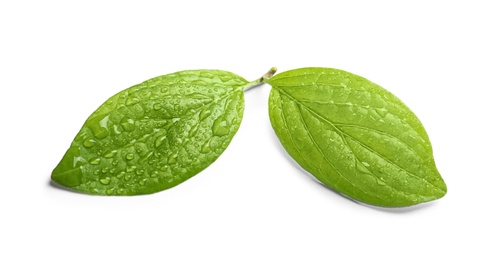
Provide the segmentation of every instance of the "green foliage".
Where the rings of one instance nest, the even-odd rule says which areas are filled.
[[[271,123],[281,143],[294,160],[325,185],[353,199],[370,204],[388,207],[408,206],[437,199],[445,195],[447,188],[435,165],[429,138],[421,123],[412,111],[390,92],[362,77],[341,70],[326,68],[302,68],[278,74],[267,81],[272,87],[269,102],[269,112]]]
[[[178,72],[154,78],[115,94],[89,116],[59,164],[52,173],[52,180],[66,187],[86,193],[105,195],[126,195],[149,194],[173,187],[187,180],[213,163],[227,147],[240,126],[244,107],[244,91],[263,82],[269,83],[272,87],[269,102],[269,112],[271,123],[281,143],[294,160],[325,185],[355,200],[374,205],[388,207],[398,207],[409,206],[441,198],[446,194],[447,188],[435,165],[429,138],[421,123],[412,111],[390,92],[364,78],[341,70],[326,68],[302,68],[281,73],[271,78],[277,69],[273,68],[258,80],[250,82],[230,72],[215,70],[195,70]]]
[[[118,93],[109,99],[94,112],[86,121],[59,164],[52,173],[52,181],[85,193],[105,195],[133,195],[154,193],[178,185],[203,170],[217,159],[229,144],[239,127],[242,119],[244,106],[243,91],[248,82],[244,79],[230,72],[215,70],[194,70],[179,72],[153,78]]]

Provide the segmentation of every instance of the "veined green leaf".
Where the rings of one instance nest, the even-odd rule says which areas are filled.
[[[52,173],[52,180],[62,185],[82,192],[103,195],[125,195],[148,194],[163,190],[179,184],[203,170],[217,159],[229,144],[238,129],[241,122],[244,107],[243,90],[249,83],[241,77],[229,72],[216,70],[193,70],[179,72],[153,78],[114,95],[90,115],[59,164]]]
[[[324,184],[349,197],[368,204],[389,207],[397,207],[408,206],[441,198],[446,194],[447,188],[435,165],[429,138],[421,123],[412,111],[390,92],[362,77],[341,70],[326,68],[302,68],[278,74],[267,81],[272,87],[269,102],[269,111],[271,123],[281,143],[294,160]]]

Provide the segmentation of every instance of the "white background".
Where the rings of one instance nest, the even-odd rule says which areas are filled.
[[[457,259],[497,259],[497,140],[498,8],[490,1],[400,1],[274,1],[162,1],[154,2],[60,1],[1,1],[0,6],[0,141],[1,162],[0,215],[0,259]],[[56,188],[49,183],[51,173],[88,115],[114,93],[152,77],[187,69],[218,69],[229,70],[250,80],[258,78],[274,65],[281,71],[308,66],[337,67],[365,77],[381,85],[399,97],[419,116],[430,136],[437,165],[448,186],[448,194],[440,200],[411,208],[385,209],[362,205],[346,199],[316,183],[287,156],[273,133],[267,114],[267,102],[270,86],[266,85],[247,91],[244,119],[239,131],[226,151],[209,168],[177,187],[151,195],[131,197],[105,197],[84,195]]]

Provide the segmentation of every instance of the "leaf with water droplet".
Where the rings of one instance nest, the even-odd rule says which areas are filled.
[[[216,70],[194,70],[179,72],[153,78],[116,94],[99,107],[86,121],[59,164],[52,173],[52,181],[82,192],[104,195],[130,195],[154,193],[178,185],[206,168],[220,156],[226,146],[221,145],[229,143],[240,126],[244,107],[243,90],[253,85],[260,84],[262,80],[255,82],[249,82],[239,76],[229,72]],[[220,147],[206,148],[205,143],[218,144]]]
[[[303,68],[281,73],[266,81],[272,86],[269,102],[269,113],[272,126],[281,143],[294,160],[323,183],[333,189],[349,197],[362,202],[379,206],[392,207],[408,206],[441,198],[446,194],[447,188],[435,165],[431,146],[427,133],[419,120],[411,110],[390,92],[364,78],[341,70],[326,68]]]

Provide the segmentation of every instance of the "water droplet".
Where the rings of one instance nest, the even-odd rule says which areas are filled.
[[[113,125],[113,127],[114,133],[118,135],[121,134],[121,130],[120,132],[118,125]]]
[[[97,139],[101,140],[108,136],[109,135],[109,131],[105,128],[103,127],[95,127],[91,129],[94,135]]]
[[[202,153],[207,153],[211,150],[210,147],[210,140],[209,140],[205,142],[202,147],[201,150]]]
[[[135,123],[133,119],[124,119],[121,121],[121,125],[125,131],[133,131],[135,128]]]
[[[153,175],[152,173],[151,176],[153,178],[154,178],[158,176],[159,172],[158,171],[154,171]]]
[[[109,169],[108,167],[104,167],[102,170],[102,173],[106,173],[110,170]]]
[[[118,162],[118,160],[114,160],[112,163],[113,166],[117,166]]]
[[[211,116],[212,111],[208,109],[204,109],[199,115],[199,120],[201,120],[201,121],[208,117],[210,114]]]
[[[125,180],[128,181],[132,178],[132,175],[131,174],[127,174],[126,176],[125,174]]]
[[[139,102],[140,100],[136,97],[130,97],[126,100],[125,104],[128,106],[134,105],[135,104]]]
[[[106,192],[107,195],[112,195],[114,192],[115,188],[110,188],[112,189],[107,189]]]
[[[147,152],[148,148],[146,144],[142,142],[138,142],[136,143],[135,144],[135,148],[134,146],[137,155],[140,156],[144,156]]]
[[[198,124],[197,124],[193,126],[189,132],[189,137],[191,137],[195,135],[197,133],[198,129]]]
[[[126,169],[127,172],[132,172],[136,170],[137,166],[128,166]]]
[[[107,177],[99,180],[100,182],[101,183],[105,185],[106,185],[110,184],[111,180],[110,177]]]
[[[93,174],[96,175],[100,174],[100,170],[98,169],[94,171]]]
[[[228,125],[226,120],[221,120],[223,119],[219,118],[215,120],[215,121],[212,128],[213,134],[216,136],[223,136],[228,134],[230,129]]]
[[[125,173],[126,172],[122,171],[118,174],[117,175],[116,177],[120,179],[123,177],[124,177]]]
[[[85,163],[86,162],[84,158],[81,156],[74,156],[73,159],[73,167],[79,167]]]
[[[114,174],[116,171],[115,167],[114,169],[113,167],[110,171],[111,174]]]
[[[361,163],[365,166],[368,167],[371,165],[369,163],[364,161],[364,162]]]
[[[138,141],[143,142],[147,142],[147,140],[153,135],[149,134],[144,134],[142,138],[138,139]]]
[[[125,193],[125,189],[123,188],[119,188],[117,191],[118,194],[121,195]]]
[[[379,108],[381,109],[376,109],[376,111],[380,116],[385,117],[388,112],[389,111],[385,108]]]
[[[148,179],[144,178],[140,180],[139,183],[139,184],[143,186],[143,184],[144,186],[147,180]]]
[[[90,164],[95,165],[96,165],[100,164],[101,160],[101,158],[96,158],[92,160],[91,159]]]
[[[101,127],[107,129],[108,129],[108,127],[109,115],[106,116],[99,121],[100,128]]]
[[[162,107],[160,103],[154,103],[153,108],[154,110],[158,110],[162,108],[160,107]]]
[[[115,155],[116,157],[116,155],[118,151],[117,150],[113,150],[111,151],[110,151],[104,154],[104,157],[107,158],[113,158]]]
[[[139,170],[135,173],[138,175],[142,175],[146,172],[142,169]]]
[[[161,136],[157,138],[156,139],[154,144],[156,148],[162,145],[164,140],[166,139],[166,136]]]
[[[377,179],[377,184],[381,186],[385,186],[386,184],[383,180],[379,179]]]
[[[96,143],[96,141],[90,138],[88,139],[87,139],[83,142],[83,146],[88,148],[93,147]]]
[[[171,154],[168,158],[168,162],[166,163],[171,164],[178,162],[177,161],[177,156],[179,155],[175,154]]]
[[[129,160],[133,160],[135,156],[133,153],[129,153],[126,155],[126,159]]]

